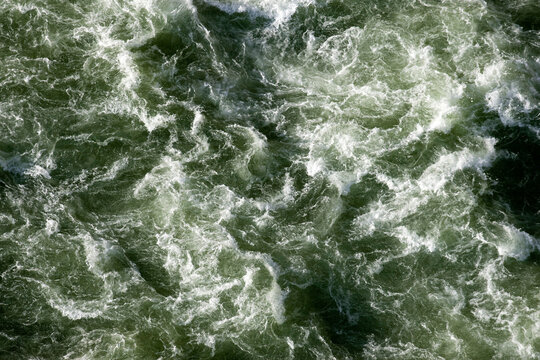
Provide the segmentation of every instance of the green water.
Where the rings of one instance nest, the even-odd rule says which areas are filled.
[[[0,8],[0,359],[540,359],[540,4],[535,0],[484,1],[480,0],[349,0],[335,1],[301,0],[2,0]]]

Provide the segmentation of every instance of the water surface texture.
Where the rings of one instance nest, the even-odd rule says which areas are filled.
[[[0,8],[0,359],[540,359],[540,3],[536,0],[340,0],[2,0]]]

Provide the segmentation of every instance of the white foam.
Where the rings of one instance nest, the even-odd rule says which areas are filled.
[[[191,131],[190,131],[193,136],[198,135],[200,132],[201,127],[204,121],[204,117],[200,110],[198,109],[194,109],[194,119],[192,123]]]
[[[457,152],[441,155],[437,161],[426,169],[418,180],[418,186],[423,191],[439,191],[452,177],[455,173],[466,168],[472,168],[480,171],[483,168],[489,166],[495,157],[495,144],[496,140],[492,138],[485,138],[483,141],[485,146],[482,152],[474,152],[469,149],[465,149]]]
[[[539,108],[538,95],[532,83],[538,82],[538,75],[534,65],[519,58],[501,60],[497,57],[494,61],[486,66],[482,72],[478,71],[475,74],[475,83],[481,90],[485,92],[485,101],[487,109],[497,113],[502,123],[508,126],[525,126],[530,127],[532,131],[538,133],[538,128],[530,124],[523,115],[527,115],[532,113]]]
[[[306,165],[306,170],[308,175],[312,177],[323,170],[324,168],[324,160],[320,158],[310,158]]]
[[[528,258],[533,251],[540,251],[540,241],[529,234],[514,227],[514,226],[502,224],[503,236],[497,244],[497,250],[501,256],[508,256],[520,260],[524,260]]]
[[[368,171],[364,171],[356,174],[352,173],[344,172],[334,172],[329,175],[328,178],[332,184],[336,187],[341,194],[346,195],[349,193],[351,186],[358,182],[362,175]]]
[[[274,25],[278,25],[288,20],[295,12],[299,6],[304,6],[310,3],[310,0],[295,0],[291,1],[283,0],[263,0],[259,1],[245,0],[227,1],[229,0],[204,0],[209,4],[216,7],[225,12],[230,13],[248,13],[254,17],[266,17],[274,20]]]
[[[484,67],[484,69],[482,72],[476,71],[475,75],[474,83],[478,86],[487,88],[491,88],[499,85],[506,70],[506,62],[502,60],[498,60]]]
[[[62,300],[56,301],[50,300],[49,305],[60,312],[63,316],[68,318],[72,320],[76,320],[93,318],[97,318],[103,314],[103,309],[100,310],[101,304],[91,304],[87,305],[73,300]]]
[[[146,111],[142,110],[137,114],[141,120],[145,125],[149,132],[151,132],[157,128],[164,126],[169,123],[172,123],[175,119],[175,115],[165,114],[161,114],[149,115]]]
[[[50,179],[51,177],[48,171],[42,167],[38,165],[34,165],[23,172],[25,173],[23,174],[33,177],[42,177],[46,179]]]
[[[88,181],[88,176],[90,172],[83,170],[79,176],[79,180],[83,185],[85,189],[87,188],[96,182],[101,181],[109,181],[114,179],[122,169],[123,170],[128,164],[128,158],[121,158],[113,163],[107,170],[100,174],[99,171],[95,170],[92,172],[96,175],[92,180]]]
[[[399,226],[393,229],[392,234],[407,246],[406,253],[413,252],[420,250],[420,248],[424,248],[431,252],[436,251],[436,242],[434,238],[420,236],[413,231],[404,226]]]
[[[183,167],[180,161],[174,159],[170,156],[164,156],[158,165],[151,170],[151,172],[147,173],[143,179],[137,183],[133,192],[135,197],[139,197],[146,191],[153,189],[162,194],[165,190],[176,192],[175,187],[180,186],[186,182],[186,177],[183,171]]]
[[[447,96],[446,96],[441,99],[435,100],[431,105],[434,114],[428,128],[431,131],[438,130],[447,133],[449,132],[452,126],[453,122],[452,116],[457,117],[456,113],[460,110],[457,104],[458,100],[462,97],[465,87],[462,83],[457,85],[451,89]]]
[[[286,296],[286,292],[282,291],[280,286],[278,285],[276,281],[273,281],[271,290],[267,294],[267,298],[272,308],[272,312],[277,323],[281,324],[285,322],[285,313],[284,300]]]
[[[277,323],[282,324],[285,320],[285,312],[284,301],[287,295],[287,292],[281,290],[281,288],[277,282],[279,275],[280,270],[278,265],[269,257],[265,256],[264,258],[264,264],[266,268],[272,276],[272,283],[270,291],[267,294],[267,298],[272,308],[272,312]]]
[[[125,91],[133,90],[139,81],[139,75],[138,71],[135,66],[131,54],[126,50],[122,50],[117,56],[117,61],[119,69],[123,75],[120,85]]]
[[[46,224],[45,230],[48,235],[51,235],[58,232],[58,222],[55,220],[51,219],[47,219]]]

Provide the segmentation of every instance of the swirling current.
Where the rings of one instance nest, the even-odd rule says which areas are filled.
[[[540,2],[533,0],[3,0],[0,5],[0,359],[540,359]]]

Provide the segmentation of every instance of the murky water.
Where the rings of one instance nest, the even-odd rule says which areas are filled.
[[[536,0],[259,1],[109,0],[3,0],[0,11],[0,358],[14,359],[540,359],[540,6]]]

